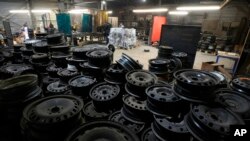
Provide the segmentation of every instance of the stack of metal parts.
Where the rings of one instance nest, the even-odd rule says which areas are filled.
[[[230,125],[240,125],[249,124],[249,112],[250,106],[248,102],[250,97],[246,92],[249,91],[250,78],[244,77],[235,79],[231,82],[231,86],[221,84],[225,84],[225,79],[221,79],[222,76],[219,74],[196,70],[187,69],[185,70],[180,70],[174,73],[175,83],[174,81],[174,86],[164,85],[155,85],[147,88],[146,92],[148,97],[147,102],[147,108],[154,116],[154,120],[150,128],[143,133],[141,139],[143,141],[153,141],[190,140],[208,141],[211,140],[227,140],[231,137],[230,132]]]
[[[0,122],[0,133],[1,131],[0,140],[3,141],[10,141],[19,140],[23,137],[21,135],[20,122],[21,120],[24,107],[31,103],[32,102],[42,97],[42,90],[38,85],[38,79],[36,75],[20,75],[22,76],[18,76],[0,81],[0,110],[2,114],[1,113]]]
[[[39,51],[35,49],[35,54],[31,55],[28,62],[19,62],[22,64],[11,64],[16,62],[8,55],[3,56],[2,62],[3,66],[0,67],[1,76],[0,87],[0,110],[3,114],[0,119],[0,140],[7,141],[15,141],[19,140],[28,141],[77,141],[109,140],[112,141],[152,141],[197,140],[201,141],[220,140],[228,140],[231,125],[241,125],[249,124],[250,114],[250,78],[245,76],[240,76],[234,79],[229,83],[223,74],[216,72],[211,72],[189,69],[181,69],[182,58],[170,51],[165,46],[163,50],[168,52],[158,55],[163,57],[167,54],[167,58],[160,58],[150,60],[150,71],[142,70],[142,65],[137,61],[125,54],[113,64],[113,52],[107,49],[101,48],[75,48],[70,51],[68,46],[53,46],[49,45],[43,49],[48,49],[48,53]],[[171,74],[172,79],[170,84],[159,77],[161,73],[165,75],[166,72]],[[81,61],[73,61],[68,58],[75,59]],[[38,64],[48,64],[48,66],[39,65]]]
[[[158,51],[158,55],[157,58],[149,60],[149,68],[148,70],[156,75],[158,78],[159,79],[166,82],[172,82],[173,80],[173,73],[183,67],[183,65],[187,66],[188,64],[187,58],[187,54],[183,52],[174,52],[172,47],[166,46],[160,46]]]
[[[202,52],[208,51],[206,52],[211,53],[215,52],[216,46],[216,42],[215,44],[216,38],[217,37],[212,34],[207,33],[203,33],[201,38],[198,44],[198,47],[201,51]]]
[[[228,36],[221,38],[219,38],[214,35],[210,33],[202,33],[201,39],[200,40],[198,44],[198,47],[201,51],[202,52],[212,53],[220,51],[224,51],[229,52],[233,51],[233,47],[234,47],[232,42],[233,42],[231,37],[226,37]]]

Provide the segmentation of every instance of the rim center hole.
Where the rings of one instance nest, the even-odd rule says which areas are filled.
[[[57,107],[53,107],[51,110],[52,113],[58,113],[60,110],[60,108],[56,106]]]
[[[63,84],[59,84],[58,87],[64,87],[64,85]]]
[[[103,95],[104,93],[104,95],[108,93],[107,90],[103,90],[102,93]]]
[[[166,96],[167,94],[163,92],[162,91],[161,95]]]
[[[137,78],[140,80],[138,81],[144,81],[144,78],[142,77]]]
[[[142,104],[142,102],[141,101],[137,101],[138,104]]]
[[[194,81],[198,81],[200,79],[196,78],[190,78]]]
[[[216,121],[218,121],[219,120],[217,115],[213,114],[211,114],[211,118]]]

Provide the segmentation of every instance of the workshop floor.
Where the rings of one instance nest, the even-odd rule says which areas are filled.
[[[125,50],[126,49],[121,49],[117,48],[114,55],[114,59],[115,61],[119,59],[121,57],[122,53],[124,53],[128,55],[134,59],[137,60],[145,67],[142,68],[148,70],[148,60],[152,59],[157,57],[158,51],[158,49],[154,47],[145,45],[141,45],[139,46],[131,49]],[[199,52],[197,50],[194,66],[193,68],[196,69],[201,69],[202,63],[202,62],[215,61],[216,61],[216,56]],[[227,60],[221,60],[220,64],[221,63],[224,64],[226,68],[230,68],[232,66],[232,62],[231,62]],[[144,49],[148,49],[151,51],[149,52],[144,52]]]

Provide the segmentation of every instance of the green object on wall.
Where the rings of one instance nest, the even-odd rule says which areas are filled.
[[[82,21],[82,32],[92,32],[92,15],[88,14],[83,14]]]
[[[67,35],[71,35],[72,34],[71,29],[71,23],[70,14],[64,13],[58,13],[60,14],[56,14],[57,23],[59,32],[64,33],[67,37]]]

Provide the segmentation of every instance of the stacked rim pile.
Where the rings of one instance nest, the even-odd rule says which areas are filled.
[[[126,78],[127,82],[125,85],[125,92],[128,94],[123,97],[123,106],[120,112],[110,117],[110,120],[121,123],[122,124],[130,128],[138,135],[140,135],[145,128],[147,128],[153,119],[152,115],[146,108],[146,96],[145,89],[148,87],[153,85],[157,83],[157,77],[153,74],[147,71],[143,70],[132,70],[126,74]]]
[[[182,68],[183,64],[186,66],[187,64],[187,54],[182,52],[183,53],[173,52],[173,48],[168,46],[160,46],[158,51],[158,55],[157,58],[149,60],[149,71],[155,74],[160,80],[164,81],[169,82],[173,81],[173,73],[178,70]]]
[[[22,55],[22,48],[24,48],[23,45],[19,44],[20,45],[15,45],[13,46],[14,50],[13,55],[13,61],[12,59],[13,62],[19,64],[17,63],[21,63],[23,58],[22,57],[23,53]]]
[[[121,108],[122,93],[119,86],[115,84],[105,83],[107,82],[98,83],[94,85],[97,82],[95,77],[98,76],[94,76],[79,75],[69,80],[69,85],[71,86],[72,90],[71,94],[79,95],[83,100],[87,102],[84,106],[82,110],[81,110],[85,117],[85,121],[92,121],[104,119],[108,119],[109,115],[115,111]],[[47,140],[57,140],[48,132],[41,132],[48,130],[47,126],[52,127],[45,124],[38,124],[39,120],[42,119],[47,120],[41,117],[42,116],[39,108],[45,108],[46,110],[46,105],[42,106],[33,106],[41,102],[46,104],[46,102],[51,97],[47,97],[46,101],[41,99],[40,101],[37,101],[27,107],[25,111],[23,123],[23,130],[26,138],[27,136],[29,140],[41,138],[42,140],[46,139]],[[135,141],[140,140],[133,133],[123,126],[119,124],[112,122],[105,121],[101,121],[97,123],[103,123],[104,126],[110,125],[109,126],[110,129],[112,126],[112,130],[107,130],[108,136],[103,134],[104,131],[106,131],[106,127],[100,127],[100,124],[94,124],[89,128],[83,130],[88,130],[93,133],[89,135],[84,134],[84,136],[80,136],[79,139],[87,140],[85,139],[99,134],[100,138],[104,138],[124,140],[128,140]],[[65,75],[59,74],[67,70],[63,69],[57,73],[61,80],[65,83],[69,79],[71,75]],[[53,112],[57,112],[54,114],[58,114],[58,109],[52,108],[52,109],[48,107],[50,110],[47,111],[49,115],[51,110],[51,118],[54,116]],[[119,70],[124,70],[123,65],[119,65]],[[31,107],[36,107],[35,111],[39,112],[34,113]],[[110,63],[111,59],[107,59],[106,63]],[[89,98],[87,98],[86,94],[89,90]],[[56,127],[52,129],[63,130]],[[100,129],[103,133],[97,133]],[[28,119],[26,114],[31,115]],[[53,107],[53,104],[47,104]],[[30,122],[32,117],[32,120],[38,120]],[[59,141],[63,136],[58,138]],[[132,63],[130,62],[123,61],[127,63]],[[91,101],[88,99],[91,98]],[[83,125],[87,126],[88,124]],[[81,130],[83,129],[81,126]],[[123,131],[122,133],[119,131]],[[55,137],[59,135],[55,135]],[[82,73],[85,74],[85,72]],[[50,132],[53,133],[53,131]],[[72,137],[75,138],[75,136]]]
[[[22,61],[27,64],[31,64],[30,63],[29,60],[30,62],[30,57],[34,54],[33,50],[30,48],[23,47],[20,49],[22,53]]]
[[[83,112],[87,121],[106,120],[108,119],[109,115],[121,107],[121,101],[122,95],[120,89],[120,88],[118,85],[106,83],[107,82],[103,82],[97,84],[92,87],[89,93],[89,96],[91,100],[87,103],[85,105],[83,109]]]
[[[35,73],[35,71],[32,66],[23,64],[6,64],[8,65],[1,66],[0,69],[0,74],[2,79],[5,79],[20,75],[27,74],[31,74]]]
[[[49,74],[40,76],[43,80],[43,89],[45,97],[41,99],[41,90],[37,85],[37,79],[23,79],[28,76],[22,74],[32,73],[32,68],[27,65],[19,64],[10,64],[1,67],[1,72],[4,76],[15,77],[0,82],[0,109],[3,114],[0,126],[2,135],[7,135],[0,140],[13,141],[20,140],[20,133],[22,133],[25,140],[39,141],[41,140],[56,141],[67,140],[90,141],[94,140],[129,141],[139,141],[138,136],[143,141],[202,140],[227,140],[230,130],[229,125],[249,123],[250,116],[249,107],[250,78],[243,76],[236,78],[228,84],[226,78],[221,74],[217,72],[208,72],[190,69],[180,70],[181,62],[185,62],[185,55],[181,56],[173,52],[171,48],[163,47],[164,53],[159,55],[162,57],[156,59],[150,60],[150,72],[142,69],[142,65],[127,55],[123,53],[120,59],[113,63],[113,53],[106,49],[101,48],[89,49],[76,48],[71,51],[73,55],[71,59],[67,58],[70,53],[69,47],[64,45],[54,46],[62,43],[62,36],[57,35],[50,37],[59,39],[53,41],[48,53],[41,53],[41,50],[32,48],[37,53],[30,57],[33,65],[42,62],[49,62],[50,54],[52,51],[54,55],[53,60],[55,62],[43,70],[39,68],[38,71]],[[174,78],[172,85],[157,80],[156,74],[160,78],[158,73],[171,74],[172,79]],[[66,66],[76,65],[77,60],[86,61],[81,63],[81,70],[75,69]],[[11,60],[5,55],[3,64]],[[24,106],[26,106],[22,118],[21,117]],[[14,78],[15,83],[8,82]],[[32,85],[28,82],[35,80]],[[19,124],[21,118],[21,129]],[[10,139],[15,137],[19,139]]]
[[[30,104],[24,109],[22,123],[21,121],[23,135],[25,140],[30,141],[60,141],[64,140],[68,133],[72,130],[80,125],[84,122],[81,112],[83,105],[82,100],[74,96],[64,96],[52,96],[41,99],[34,102]]]
[[[41,42],[41,40],[29,39],[31,40],[26,40],[24,43],[25,45],[26,46],[21,48],[22,56],[23,61],[28,64],[30,63],[30,57],[34,54],[33,49],[35,45],[36,44],[40,42]]]
[[[105,69],[106,69],[112,64],[113,60],[113,52],[107,49],[94,49],[96,50],[91,50],[86,53],[86,54],[88,61],[81,64],[80,65],[81,69],[85,75],[86,74],[92,76],[96,76],[99,81],[103,81],[104,77],[104,73]]]
[[[22,116],[22,112],[25,106],[37,99],[41,98],[42,94],[42,91],[40,87],[38,87],[38,80],[36,75],[21,75],[23,76],[19,76],[7,79],[0,82],[0,110],[2,114],[0,120],[1,124],[0,125],[0,130],[1,134],[0,136],[0,140],[12,141],[16,140],[20,140],[21,137],[20,132],[20,121]]]
[[[146,92],[148,97],[147,102],[147,109],[154,114],[154,121],[149,129],[146,129],[141,136],[141,141],[150,141],[159,140],[163,141],[182,140],[198,140],[202,141],[217,140],[228,140],[230,137],[230,125],[243,125],[249,122],[249,96],[247,95],[250,88],[250,79],[246,77],[241,77],[234,79],[231,83],[232,89],[228,89],[228,85],[225,85],[225,79],[221,79],[219,74],[202,71],[188,69],[186,70],[180,70],[174,73],[175,82],[173,87],[166,85],[155,85],[147,88]],[[188,108],[190,104],[191,106],[190,112]],[[174,109],[170,107],[175,107]]]
[[[13,62],[14,58],[13,54],[14,50],[13,48],[5,47],[4,47],[0,49],[0,53],[1,59],[0,64],[4,65],[4,64],[8,63]]]
[[[216,36],[212,35],[214,34],[208,33],[202,33],[201,39],[200,40],[198,44],[198,48],[200,48],[201,52],[203,52],[208,51],[206,52],[211,53],[215,52],[216,46],[215,40],[216,42]]]

